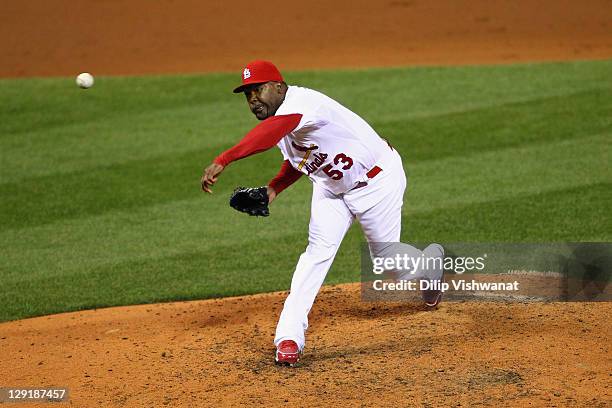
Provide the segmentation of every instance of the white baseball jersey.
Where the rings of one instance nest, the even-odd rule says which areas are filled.
[[[367,172],[376,166],[384,171],[385,167],[392,159],[392,148],[360,117],[334,100],[319,92],[303,87],[289,86],[284,100],[275,115],[302,114],[301,121],[295,129],[280,140],[278,145],[285,159],[289,161],[295,169],[307,175],[314,183],[335,194],[342,194],[352,189],[359,181],[367,181]]]
[[[400,243],[394,247],[414,258],[424,254],[421,250],[400,242],[403,196],[406,186],[406,179],[400,155],[360,117],[327,96],[310,89],[290,86],[283,102],[277,111],[277,115],[301,114],[300,123],[277,143],[285,158],[294,168],[307,175],[314,182],[309,227],[308,246],[299,258],[293,277],[290,290],[278,322],[274,342],[277,346],[285,340],[295,341],[300,350],[304,348],[309,312],[344,237],[354,220],[358,220],[370,245],[372,256],[377,256],[379,250],[387,247],[385,243]],[[359,181],[368,181],[367,172],[378,166],[383,172],[362,188],[353,189]],[[400,279],[421,279],[425,276],[423,270]]]

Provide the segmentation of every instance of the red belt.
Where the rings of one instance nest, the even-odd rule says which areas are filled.
[[[366,175],[369,179],[373,178],[381,172],[382,170],[379,166],[375,166],[367,172]],[[357,183],[355,187],[353,187],[350,191],[367,186],[368,184],[367,182],[361,181]]]
[[[370,179],[374,178],[375,176],[379,174],[382,170],[380,167],[376,166],[375,166],[365,174]]]

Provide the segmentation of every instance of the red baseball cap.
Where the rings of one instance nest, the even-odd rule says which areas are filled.
[[[282,75],[274,64],[268,61],[260,60],[256,60],[247,64],[242,73],[242,85],[234,89],[233,93],[238,93],[242,92],[245,86],[252,84],[264,83],[269,81],[284,82]]]

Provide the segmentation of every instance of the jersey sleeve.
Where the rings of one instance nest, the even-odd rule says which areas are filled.
[[[285,189],[297,181],[302,175],[302,173],[295,169],[293,167],[290,163],[289,160],[285,160],[282,165],[278,173],[267,185],[272,188],[278,194]]]
[[[214,162],[225,167],[232,162],[269,149],[274,146],[286,135],[294,130],[299,124],[302,118],[302,114],[289,114],[287,115],[280,115],[271,117],[263,121],[254,128],[237,144],[231,148],[225,151],[215,158]]]

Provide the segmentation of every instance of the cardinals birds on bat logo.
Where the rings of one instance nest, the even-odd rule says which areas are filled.
[[[305,147],[298,145],[295,142],[291,141],[292,145],[296,150],[300,151],[305,152],[318,149],[318,146],[311,144],[310,147]]]

